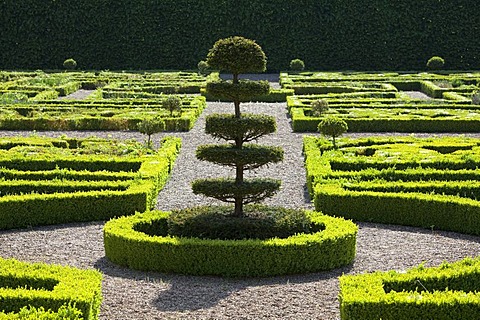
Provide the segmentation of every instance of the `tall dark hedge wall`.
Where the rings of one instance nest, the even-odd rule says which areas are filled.
[[[257,40],[268,56],[268,67],[270,71],[286,70],[291,59],[300,58],[304,60],[308,69],[329,70],[349,69],[362,70],[422,70],[428,58],[435,54],[444,57],[448,69],[480,69],[480,6],[476,0],[19,0],[0,0],[0,69],[44,69],[61,68],[65,58],[74,57],[82,69],[179,69],[196,68],[198,61],[204,59],[209,49],[217,39],[232,35],[241,35]]]

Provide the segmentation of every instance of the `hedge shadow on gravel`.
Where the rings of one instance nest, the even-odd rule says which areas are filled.
[[[311,283],[323,280],[336,279],[342,275],[351,272],[352,266],[350,265],[338,268],[328,272],[324,272],[295,275],[267,277],[263,278],[228,278],[212,276],[191,276],[176,274],[169,274],[154,272],[145,272],[121,267],[109,261],[106,257],[102,257],[94,265],[95,268],[104,274],[104,277],[118,277],[134,281],[148,281],[154,283],[164,283],[169,285],[168,290],[162,290],[154,300],[150,303],[153,307],[162,312],[176,312],[193,311],[215,307],[221,301],[236,293],[251,287],[272,286],[286,284],[294,285],[299,284]],[[191,295],[193,290],[195,290],[195,294]]]

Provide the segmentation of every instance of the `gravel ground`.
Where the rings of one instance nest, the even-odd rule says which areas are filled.
[[[40,261],[84,268],[96,268],[104,274],[103,289],[104,300],[102,305],[100,319],[299,319],[339,319],[338,297],[338,275],[392,269],[403,270],[423,262],[428,266],[480,254],[480,237],[462,235],[455,233],[396,226],[361,223],[357,243],[357,257],[352,265],[329,272],[256,279],[225,279],[217,277],[197,277],[135,271],[117,267],[104,257],[102,233],[103,222],[94,222],[16,230],[0,231],[0,257],[12,257],[26,261]],[[242,111],[271,114],[277,118],[278,132],[260,139],[258,143],[283,146],[285,150],[285,162],[260,169],[250,175],[278,177],[283,181],[282,191],[266,202],[285,206],[311,208],[310,200],[305,191],[305,176],[302,151],[302,134],[292,134],[285,104],[266,103],[258,104],[242,104]],[[170,181],[160,194],[157,207],[164,210],[214,202],[206,198],[193,195],[190,189],[190,182],[197,177],[232,175],[230,170],[196,160],[194,156],[195,149],[200,143],[218,143],[203,133],[206,115],[217,112],[232,112],[232,105],[224,103],[210,103],[191,132],[174,134],[183,138],[183,145]],[[92,135],[125,139],[129,138],[144,140],[140,133],[122,132],[44,132],[35,134],[50,136],[68,135],[73,136],[88,136]],[[0,136],[28,135],[32,132],[11,132],[1,131]],[[159,134],[154,136],[157,141],[163,134]]]

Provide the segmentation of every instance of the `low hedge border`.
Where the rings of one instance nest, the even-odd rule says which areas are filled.
[[[19,312],[12,312],[8,313],[0,312],[0,320],[65,320],[83,320],[81,311],[69,305],[64,305],[56,311],[46,310],[42,307],[38,308],[32,307],[26,307],[22,308]]]
[[[349,264],[353,261],[355,254],[357,226],[349,221],[311,212],[313,223],[325,225],[324,231],[311,234],[300,234],[283,239],[255,240],[210,240],[191,238],[180,238],[168,236],[151,236],[135,230],[137,225],[160,225],[168,216],[169,212],[152,211],[141,214],[114,219],[107,222],[104,228],[104,243],[106,255],[112,262],[129,268],[147,271],[168,272],[195,275],[216,275],[230,277],[254,277],[313,272],[331,269]]]
[[[125,191],[112,191],[107,190],[83,192],[44,194],[35,194],[13,195],[0,197],[0,205],[2,209],[0,213],[0,230],[5,229],[20,228],[34,226],[76,222],[106,220],[119,215],[132,214],[153,208],[157,200],[158,193],[166,184],[181,146],[181,138],[167,137],[161,143],[161,147],[157,154],[136,160],[141,164],[137,171],[137,176]]]
[[[452,133],[462,132],[467,133],[477,133],[480,125],[480,119],[452,119],[434,118],[414,119],[396,119],[393,114],[390,118],[385,118],[381,119],[375,118],[344,118],[340,116],[348,125],[348,132],[402,132],[409,133],[414,132],[437,133],[437,132]],[[305,108],[291,108],[290,114],[292,119],[292,128],[294,132],[317,132],[321,117],[313,117],[305,115]]]
[[[283,102],[287,101],[287,97],[294,95],[294,89],[270,89],[270,91],[267,95],[256,96],[250,99],[253,102]],[[208,93],[205,88],[200,89],[201,95],[205,97],[207,101],[226,101],[228,100],[220,99]]]
[[[340,312],[342,320],[354,320],[358,319],[367,320],[422,320],[426,319],[445,320],[475,320],[480,318],[480,295],[478,291],[480,284],[480,258],[467,258],[458,262],[452,263],[444,263],[438,267],[426,268],[421,265],[406,272],[389,271],[358,275],[345,275],[340,277]]]
[[[63,306],[70,305],[81,311],[84,320],[95,320],[99,318],[100,307],[102,299],[101,288],[102,275],[96,270],[81,270],[76,268],[40,263],[27,263],[18,261],[14,259],[6,259],[0,258],[0,310],[6,313],[17,312],[25,306],[31,306],[37,308],[43,307],[47,310],[56,311]]]
[[[165,122],[165,131],[189,131],[205,108],[206,104],[205,98],[200,96],[190,97],[181,95],[182,103],[182,116],[170,116],[161,102],[165,95],[159,95],[152,99],[126,99],[99,101],[57,101],[45,100],[20,104],[5,105],[0,115],[0,130],[64,130],[68,131],[77,130],[127,130],[136,131],[138,123],[148,117],[160,115]]]
[[[352,219],[356,221],[366,221],[379,223],[403,225],[444,230],[476,235],[480,235],[480,203],[474,200],[445,195],[434,195],[418,193],[390,193],[366,191],[348,191],[337,185],[323,185],[319,184],[314,187],[314,202],[316,210],[332,215],[339,215],[347,219]]]
[[[307,186],[313,197],[316,210],[329,214],[338,214],[346,218],[361,221],[371,221],[381,223],[407,225],[428,228],[433,228],[477,235],[480,234],[480,202],[470,198],[475,198],[477,181],[468,185],[455,177],[454,182],[436,181],[418,182],[422,177],[431,178],[442,177],[445,181],[457,169],[457,175],[476,180],[477,176],[474,172],[479,167],[477,139],[437,139],[393,138],[347,139],[342,140],[341,146],[346,153],[344,158],[336,151],[328,151],[325,140],[312,137],[304,137],[304,151],[306,156]],[[368,156],[354,156],[355,149],[350,148],[362,146],[359,150],[365,151],[365,145],[375,150],[375,146],[381,151],[381,145],[387,143],[386,149],[396,155],[404,150],[414,154],[400,159],[386,161],[382,157],[375,159]],[[393,173],[403,169],[417,171],[416,182],[402,182],[395,178],[393,183],[372,181],[372,173],[383,172],[383,179],[389,180],[389,172]],[[368,173],[367,182],[362,182],[362,173]],[[403,144],[397,146],[391,144],[397,140]],[[336,170],[349,172],[336,175]],[[397,191],[406,191],[409,193],[391,193]],[[429,150],[428,162],[425,152]],[[439,169],[447,170],[441,175]],[[420,193],[422,189],[428,193]],[[423,157],[417,156],[423,152]]]

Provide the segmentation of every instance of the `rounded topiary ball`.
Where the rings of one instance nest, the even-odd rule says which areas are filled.
[[[444,59],[438,56],[432,56],[427,62],[427,68],[431,70],[439,70],[443,68],[445,63]]]
[[[300,71],[304,70],[305,66],[304,61],[303,61],[300,59],[292,59],[290,63],[290,69],[293,71]]]
[[[261,47],[253,40],[238,36],[237,36],[227,38],[218,40],[210,50],[207,56],[207,63],[211,68],[221,70],[228,71],[234,74],[239,74],[251,72],[262,72],[266,70],[266,57]]]
[[[64,68],[68,70],[72,70],[76,68],[77,64],[77,63],[74,59],[70,58],[68,59],[66,59],[63,63]]]

